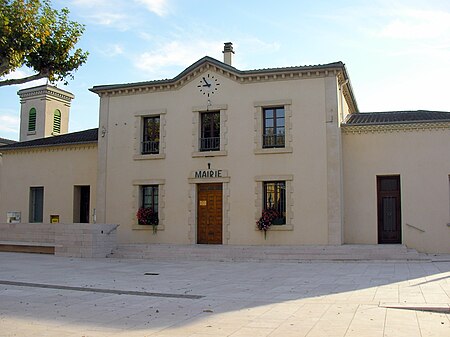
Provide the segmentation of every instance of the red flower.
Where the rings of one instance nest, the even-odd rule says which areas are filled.
[[[264,230],[266,236],[266,232],[270,227],[273,223],[274,220],[280,217],[280,213],[274,208],[269,208],[263,210],[261,218],[256,222],[257,225],[259,230]]]
[[[158,220],[158,215],[150,208],[148,208],[140,207],[136,215],[138,220],[139,225],[148,225],[157,226],[159,221]]]

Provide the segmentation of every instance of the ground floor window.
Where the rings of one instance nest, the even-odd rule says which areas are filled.
[[[263,208],[264,210],[271,209],[275,209],[280,216],[274,220],[274,225],[281,225],[286,224],[286,181],[272,181],[268,182],[263,182],[263,191],[264,201]]]
[[[30,188],[30,192],[29,219],[30,223],[38,223],[43,222],[43,215],[44,193],[44,187],[32,187]]]
[[[144,185],[140,187],[141,200],[140,203],[140,209],[138,214],[139,220],[140,225],[158,225],[158,217],[159,195],[159,185]]]

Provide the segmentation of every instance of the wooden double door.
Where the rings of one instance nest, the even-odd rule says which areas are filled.
[[[377,176],[378,220],[378,244],[400,244],[402,241],[401,226],[401,206],[400,183],[400,176]]]
[[[197,244],[222,244],[222,237],[223,233],[222,226],[223,226],[222,219],[222,205],[223,201],[222,192],[222,183],[216,183],[212,184],[197,184]]]

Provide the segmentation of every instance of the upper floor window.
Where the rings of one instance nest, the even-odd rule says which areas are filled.
[[[264,108],[263,111],[263,148],[268,148],[285,147],[285,111],[284,107],[273,107],[269,108]]]
[[[272,181],[268,182],[263,182],[263,190],[264,202],[263,209],[273,209],[277,210],[280,216],[279,218],[274,220],[274,226],[275,224],[279,225],[286,224],[286,181]]]
[[[141,150],[142,154],[159,154],[160,136],[160,116],[153,116],[151,117],[145,117],[143,120],[143,130],[142,145]]]
[[[28,132],[32,132],[36,131],[36,110],[35,108],[31,108],[29,112],[28,125]]]
[[[61,130],[61,114],[60,110],[56,109],[54,112],[53,119],[53,133],[55,134],[59,134]]]
[[[216,111],[217,112],[207,112],[201,113],[201,124],[200,147],[200,151],[220,151],[220,112]]]

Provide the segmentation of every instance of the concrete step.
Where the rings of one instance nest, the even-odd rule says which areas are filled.
[[[418,252],[403,245],[353,245],[331,246],[248,246],[222,245],[183,245],[161,244],[125,244],[120,246],[109,256],[113,258],[129,258],[161,260],[181,260],[185,259],[192,260],[219,261],[279,261],[290,262],[313,261],[431,261],[431,259],[425,255]]]

